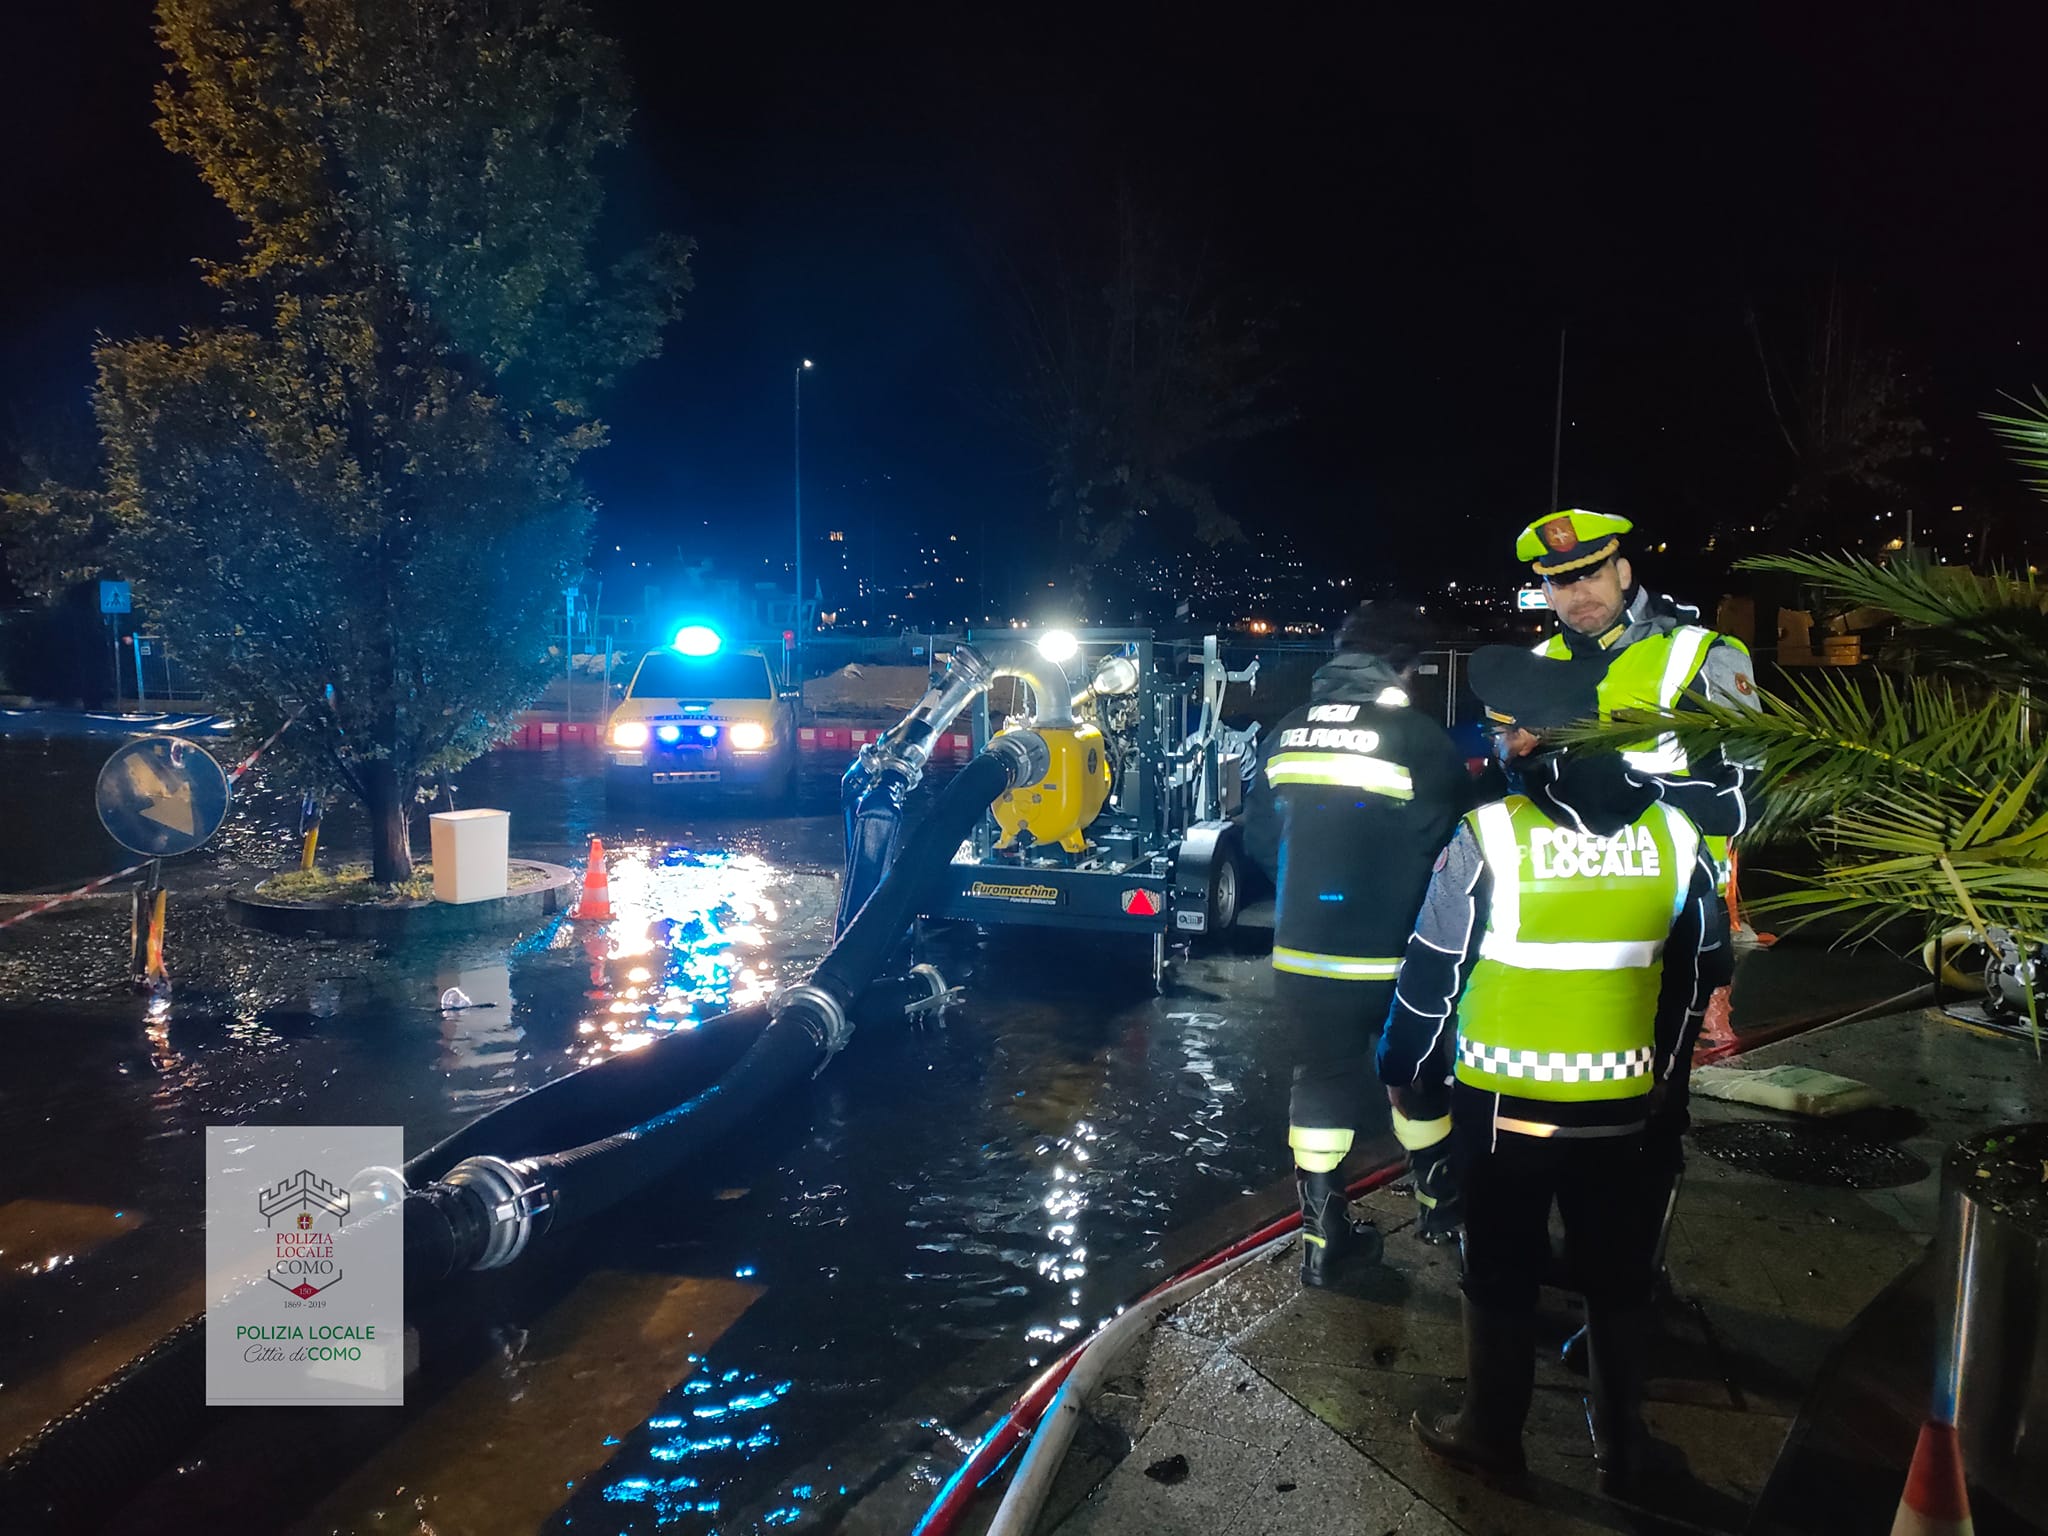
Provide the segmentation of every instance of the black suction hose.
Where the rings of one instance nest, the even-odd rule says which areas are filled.
[[[806,984],[790,990],[772,1004],[774,1018],[735,1068],[699,1097],[639,1125],[600,1140],[523,1162],[516,1171],[534,1191],[535,1234],[550,1233],[594,1215],[699,1156],[765,1102],[830,1061],[851,1033],[848,1015],[901,942],[928,884],[948,865],[963,839],[995,798],[1014,783],[1042,776],[1043,744],[1018,732],[1011,746],[985,752],[947,785],[905,845],[900,857]]]
[[[1047,754],[1043,741],[1031,732],[1017,731],[999,738],[942,788],[930,810],[905,843],[893,869],[878,884],[812,976],[810,986],[833,992],[843,1003],[855,996],[882,970],[908,930],[928,885],[950,862],[966,837],[996,798],[1013,785],[1035,783],[1046,772]]]
[[[898,853],[904,805],[913,784],[911,776],[899,767],[885,767],[869,784],[860,762],[849,769],[849,778],[860,772],[866,788],[846,810],[847,857],[836,921],[836,931],[843,933],[891,868]]]
[[[403,1169],[410,1189],[440,1178],[465,1158],[486,1153],[507,1159],[534,1155],[562,1145],[566,1139],[631,1126],[702,1091],[741,1058],[769,1017],[766,1003],[751,1005],[705,1020],[694,1029],[674,1031],[629,1054],[615,1056],[550,1081],[474,1119],[437,1144],[409,1160]]]
[[[510,1150],[581,1107],[617,1113],[702,1064],[702,1058],[678,1050],[663,1058],[663,1072],[601,1080],[631,1057],[579,1072],[492,1113],[412,1161],[407,1173],[462,1156],[451,1178],[409,1191],[402,1207],[408,1297],[430,1292],[449,1276],[475,1266],[506,1233],[505,1202],[487,1179],[462,1178],[463,1170],[485,1162],[531,1182],[529,1191],[546,1202],[524,1215],[551,1230],[578,1222],[697,1155],[774,1094],[816,1069],[846,1042],[849,1013],[904,936],[928,879],[942,869],[974,823],[1003,789],[1044,776],[1045,744],[1027,731],[1007,734],[946,786],[898,859],[806,984],[779,998],[765,1029],[755,1008],[737,1010],[699,1028],[727,1045],[760,1030],[730,1073],[688,1102],[612,1136],[512,1166],[496,1154],[462,1153],[477,1143]],[[0,1470],[0,1531],[88,1530],[138,1490],[204,1427],[204,1318],[190,1318],[17,1450]],[[524,1103],[551,1096],[552,1102],[516,1113]],[[492,1136],[471,1135],[487,1122]]]
[[[986,690],[993,676],[986,661],[970,644],[956,644],[944,678],[937,680],[900,723],[863,748],[842,778],[841,797],[847,853],[834,934],[843,934],[886,875],[896,857],[905,802],[920,780],[934,745],[972,699]]]

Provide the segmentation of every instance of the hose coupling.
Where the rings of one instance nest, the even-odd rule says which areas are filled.
[[[994,669],[978,649],[970,643],[962,641],[954,644],[949,654],[949,671],[962,679],[970,695],[989,687],[995,679]]]
[[[502,1267],[514,1261],[524,1250],[549,1208],[547,1187],[533,1177],[530,1163],[512,1163],[487,1154],[467,1158],[448,1172],[441,1181],[445,1185],[468,1191],[480,1200],[490,1219],[483,1251],[469,1267],[480,1270]]]
[[[1041,735],[1030,729],[1005,730],[993,739],[986,750],[1003,761],[1009,774],[1012,789],[1039,783],[1051,769],[1050,749]]]
[[[771,1005],[771,1018],[778,1022],[791,1013],[797,1014],[799,1023],[811,1036],[828,1063],[850,1040],[853,1028],[842,1003],[833,993],[812,983],[803,983],[780,994]]]

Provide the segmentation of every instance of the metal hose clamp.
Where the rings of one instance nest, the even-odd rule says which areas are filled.
[[[791,1010],[801,1011],[803,1025],[813,1038],[827,1062],[847,1045],[854,1029],[841,1002],[830,992],[811,983],[804,983],[781,993],[771,1005],[771,1017],[778,1022]]]
[[[1050,750],[1043,738],[1033,729],[1006,730],[990,742],[987,751],[996,755],[1005,763],[1013,789],[1039,783],[1050,770]]]
[[[483,1252],[470,1267],[480,1270],[506,1266],[520,1256],[548,1208],[546,1185],[532,1178],[530,1164],[515,1164],[486,1154],[467,1158],[448,1172],[441,1182],[450,1186],[470,1189],[482,1200],[492,1222]]]

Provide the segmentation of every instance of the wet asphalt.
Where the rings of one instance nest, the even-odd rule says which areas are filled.
[[[1164,997],[1153,995],[1147,945],[1052,934],[955,938],[941,960],[968,997],[938,1028],[867,1028],[827,1071],[764,1115],[690,1177],[599,1224],[529,1278],[476,1287],[437,1332],[408,1408],[315,1465],[285,1473],[232,1427],[216,1431],[187,1473],[107,1517],[109,1528],[144,1529],[180,1513],[265,1510],[255,1528],[384,1529],[420,1508],[418,1488],[378,1485],[376,1468],[432,1433],[432,1403],[462,1390],[517,1400],[556,1319],[598,1274],[714,1281],[742,1298],[635,1403],[632,1421],[566,1394],[549,1428],[578,1468],[535,1524],[542,1529],[733,1531],[828,1519],[841,1488],[816,1472],[840,1445],[879,1438],[915,1450],[937,1434],[900,1407],[970,1355],[995,1383],[1018,1376],[1160,1274],[1167,1235],[1284,1175],[1285,1076],[1256,953],[1191,961]],[[600,929],[554,920],[524,935],[396,945],[276,939],[228,923],[224,891],[296,857],[298,787],[251,774],[216,845],[170,867],[169,997],[148,1000],[127,988],[125,903],[93,900],[0,933],[1,1196],[120,1213],[119,1234],[78,1253],[0,1253],[0,1417],[9,1384],[47,1378],[90,1341],[115,1335],[200,1273],[203,1128],[232,1122],[401,1125],[409,1155],[510,1096],[800,978],[828,946],[841,850],[833,763],[813,760],[788,815],[717,803],[614,813],[590,754],[498,752],[462,774],[456,803],[510,810],[514,854],[580,865],[589,835],[606,839],[617,919]],[[54,889],[130,863],[98,825],[89,794],[111,740],[0,738],[0,771],[24,810],[0,836],[0,889]],[[325,823],[323,861],[361,849],[362,822],[343,806]],[[444,1015],[435,1002],[449,985],[490,1006]]]
[[[421,1324],[423,1361],[403,1411],[296,1426],[284,1442],[239,1419],[216,1426],[186,1468],[105,1517],[105,1529],[738,1531],[820,1528],[880,1478],[942,1474],[952,1425],[1160,1276],[1194,1230],[1285,1177],[1286,1068],[1258,935],[1180,965],[1164,997],[1153,994],[1148,945],[1027,931],[948,937],[935,956],[967,997],[941,1026],[863,1029],[827,1071],[767,1110],[691,1174],[581,1231],[573,1248],[468,1287]],[[841,853],[834,760],[809,759],[795,804],[776,814],[713,802],[614,812],[590,753],[496,752],[460,775],[455,803],[509,810],[514,854],[580,866],[593,833],[610,851],[616,920],[599,928],[556,919],[524,934],[402,944],[286,940],[228,922],[225,891],[296,861],[299,787],[253,772],[212,848],[170,865],[169,997],[148,999],[128,988],[126,898],[87,901],[0,933],[0,1231],[11,1201],[101,1213],[79,1251],[0,1252],[0,1424],[95,1344],[123,1338],[196,1284],[201,1269],[202,1129],[215,1124],[397,1124],[410,1154],[529,1088],[801,978],[828,947]],[[0,774],[16,812],[0,830],[0,892],[55,889],[131,863],[97,823],[91,781],[118,738],[0,734]],[[1891,960],[1785,948],[1749,963],[1756,1019],[1846,1011],[1911,983]],[[362,819],[343,805],[325,822],[322,861],[362,856]],[[613,1338],[620,1316],[670,1319],[671,1335]],[[485,1007],[443,1014],[436,1000],[452,985]]]

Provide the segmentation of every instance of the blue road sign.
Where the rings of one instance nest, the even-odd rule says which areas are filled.
[[[113,615],[126,614],[132,612],[131,584],[124,580],[101,580],[99,584],[100,610],[103,615]]]
[[[223,766],[201,747],[181,738],[153,737],[130,742],[110,757],[99,774],[95,795],[101,823],[117,842],[136,853],[167,858],[195,851],[219,831],[229,808],[231,791]]]

